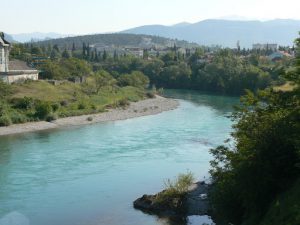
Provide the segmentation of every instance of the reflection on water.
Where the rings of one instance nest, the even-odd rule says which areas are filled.
[[[229,113],[231,113],[233,109],[233,106],[238,104],[239,103],[239,99],[237,98],[219,95],[208,94],[206,93],[202,93],[198,91],[186,90],[172,90],[168,89],[170,90],[164,90],[164,96],[179,99],[184,99],[200,106],[204,106],[211,107],[216,110],[220,113],[224,114]]]
[[[210,158],[209,149],[223,143],[231,131],[231,121],[224,116],[231,110],[231,105],[236,103],[237,99],[227,97],[202,95],[195,92],[173,92],[168,94],[180,99],[180,107],[175,110],[156,115],[121,121],[98,124],[11,136],[0,138],[0,219],[12,212],[18,212],[30,221],[30,225],[150,225],[160,225],[199,224],[195,217],[190,218],[186,221],[177,221],[173,219],[164,219],[144,214],[132,208],[132,201],[146,193],[151,194],[161,191],[165,179],[174,177],[179,173],[189,170],[193,172],[197,179],[201,179],[208,174]]]

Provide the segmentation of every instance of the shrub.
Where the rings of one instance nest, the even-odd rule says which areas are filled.
[[[69,104],[67,100],[62,100],[60,103],[61,106],[67,106]]]
[[[15,108],[24,109],[30,109],[34,107],[34,102],[33,98],[28,97],[24,96],[26,97],[19,99],[14,99],[12,100],[12,104],[14,104]]]
[[[10,116],[12,123],[14,123],[15,124],[28,122],[28,119],[26,115],[16,112],[12,112],[11,114],[10,112]]]
[[[148,98],[155,98],[155,94],[152,92],[147,92],[146,95]]]
[[[39,118],[40,119],[45,119],[51,112],[52,114],[52,107],[50,103],[48,102],[38,102],[35,107],[36,111],[35,116]]]
[[[56,114],[50,113],[52,114],[47,115],[46,120],[47,122],[51,122],[52,121],[57,120],[57,118],[58,118]]]
[[[50,106],[52,106],[52,110],[55,112],[59,109],[60,105],[61,104],[56,103],[54,103]]]
[[[89,116],[87,119],[87,121],[93,121],[93,117]]]
[[[97,110],[97,106],[94,104],[92,104],[91,107],[93,110]]]
[[[83,102],[80,102],[78,105],[78,109],[81,110],[86,109],[87,108],[87,104]]]
[[[0,117],[0,126],[8,126],[12,124],[12,121],[10,117],[8,116],[10,115],[4,114]]]
[[[165,181],[165,191],[164,191],[157,195],[155,202],[156,201],[161,203],[163,202],[170,201],[170,199],[175,198],[177,198],[183,196],[188,191],[189,187],[193,184],[194,180],[194,177],[192,173],[190,172],[189,172],[185,174],[179,174],[175,180],[173,181],[169,179]]]
[[[120,101],[119,99],[118,105],[122,107],[125,107],[129,105],[130,104],[128,100],[129,99],[121,99]]]
[[[137,71],[134,71],[130,74],[125,74],[121,75],[118,79],[118,85],[122,87],[126,86],[141,87],[146,87],[149,83],[149,78],[146,76],[141,72]]]

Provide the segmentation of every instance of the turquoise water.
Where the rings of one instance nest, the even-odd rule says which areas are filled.
[[[166,95],[180,99],[180,107],[174,110],[155,115],[114,122],[105,123],[4,137],[0,137],[0,218],[12,212],[17,212],[27,219],[31,225],[153,225],[170,224],[165,220],[145,214],[132,208],[132,201],[146,193],[154,193],[161,190],[165,179],[174,177],[179,173],[190,171],[194,173],[197,179],[207,178],[208,174],[210,156],[209,149],[223,143],[225,139],[229,137],[232,121],[225,116],[232,110],[231,105],[238,103],[236,98],[206,95],[187,91],[168,91]]]

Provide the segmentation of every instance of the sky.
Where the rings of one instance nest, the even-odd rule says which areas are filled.
[[[236,18],[266,20],[278,18],[285,19],[300,19],[300,0],[286,0],[282,1],[276,0],[0,0],[0,31],[12,34],[36,32],[54,32],[64,34],[87,34],[113,32],[144,25],[154,24],[171,25],[185,21],[194,23],[205,19],[222,18]]]

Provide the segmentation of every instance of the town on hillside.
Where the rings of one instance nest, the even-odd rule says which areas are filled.
[[[162,57],[171,52],[175,52],[178,58],[188,58],[195,54],[198,48],[202,50],[203,54],[199,55],[196,63],[203,64],[212,62],[216,53],[223,48],[220,46],[198,46],[194,44],[189,45],[193,47],[186,47],[187,44],[177,46],[176,40],[169,40],[163,45],[154,43],[151,37],[142,37],[141,42],[135,46],[133,45],[126,45],[126,42],[123,46],[115,45],[109,45],[98,43],[91,44],[83,42],[78,46],[73,42],[67,42],[62,49],[56,44],[52,47],[49,41],[41,42],[36,42],[22,44],[16,43],[10,43],[5,39],[3,31],[1,32],[0,41],[0,76],[2,80],[8,83],[21,82],[27,80],[33,80],[44,79],[38,74],[43,72],[43,65],[47,61],[62,57],[71,57],[82,59],[96,63],[106,63],[110,58],[115,60],[119,58],[130,56],[150,61],[156,58]],[[259,43],[253,44],[252,49],[241,48],[238,40],[236,48],[230,49],[241,58],[249,58],[254,54],[259,55],[260,59],[272,62],[276,62],[295,57],[295,50],[293,46],[278,46],[277,44]],[[81,82],[85,79],[72,79],[77,82]]]

